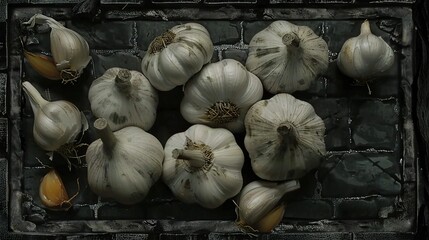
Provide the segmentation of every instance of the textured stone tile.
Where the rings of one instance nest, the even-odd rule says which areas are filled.
[[[101,4],[138,4],[142,1],[138,0],[101,0]]]
[[[198,23],[199,23],[205,27],[208,31],[212,40],[214,45],[225,44],[231,44],[238,43],[240,39],[240,26],[238,21],[220,21],[214,20],[212,21],[194,21]]]
[[[214,52],[210,61],[210,63],[214,63],[220,61],[219,56],[219,52],[218,50],[214,50]]]
[[[208,234],[180,234],[166,233],[162,233],[160,234],[159,235],[159,240],[206,240],[208,236],[206,235]]]
[[[327,233],[323,232],[307,233],[289,233],[285,234],[273,232],[269,234],[264,234],[258,235],[260,239],[267,240],[285,240],[283,239],[292,240],[353,240],[351,233]],[[233,239],[241,240],[242,239],[249,239],[248,234],[244,233],[236,233],[232,234],[222,233],[209,233],[209,240]]]
[[[358,100],[354,101],[351,101],[351,120],[352,148],[357,149],[365,149],[370,148],[395,150],[397,143],[399,116],[397,104],[395,100],[384,101],[374,100]]]
[[[113,201],[114,200],[101,199],[104,201],[109,201],[98,209],[98,220],[109,220],[124,219],[128,220],[133,219],[148,219],[147,214],[148,207],[146,204],[140,203],[132,205],[122,205]]]
[[[62,211],[49,211],[49,220],[94,220],[94,213],[90,206],[74,206],[66,212]]]
[[[236,49],[230,48],[231,49],[227,49],[222,52],[222,58],[225,59],[233,59],[238,61],[244,65],[244,67],[246,62],[247,56],[247,50]]]
[[[130,53],[120,51],[122,52],[112,52],[100,53],[92,52],[91,55],[93,59],[94,65],[94,77],[99,77],[103,75],[105,71],[111,68],[115,67],[119,67],[137,71],[141,72],[141,59],[138,57]]]
[[[6,157],[9,150],[9,132],[8,119],[6,118],[0,118],[0,159]]]
[[[172,0],[152,0],[152,3],[157,4],[176,4],[197,3],[201,2],[201,0],[180,0],[176,1]]]
[[[393,213],[395,205],[395,198],[376,197],[366,199],[346,200],[342,200],[336,204],[336,218],[339,219],[355,220],[358,219],[371,219],[386,218]]]
[[[67,3],[65,4],[77,3],[80,1],[78,0],[28,0],[32,3],[37,4],[56,4]]]
[[[346,99],[326,98],[310,99],[309,102],[314,108],[318,116],[324,120],[326,130],[325,133],[325,142],[327,150],[344,150],[349,149],[350,145],[350,138],[348,122],[349,116],[348,100]]]
[[[301,3],[304,1],[302,0],[270,0],[270,4],[280,4],[295,3]]]
[[[0,22],[0,70],[6,69],[8,64],[7,63],[7,57],[8,59],[7,52],[8,45],[7,40],[7,26],[6,22]]]
[[[134,21],[111,21],[99,23],[87,24],[84,22],[72,21],[68,21],[66,26],[71,29],[82,35],[89,44],[90,49],[128,49],[133,47],[133,30]]]
[[[322,196],[335,198],[342,197],[353,197],[366,196],[374,194],[379,194],[385,196],[394,196],[399,194],[401,190],[401,184],[393,177],[382,169],[373,159],[374,155],[364,155],[360,153],[348,153],[329,160],[332,163],[327,162],[325,169],[333,165],[333,169],[328,172],[326,171],[318,177],[322,184]],[[383,155],[383,153],[378,153],[378,156]]]
[[[8,200],[7,197],[8,197],[7,190],[8,168],[7,159],[3,158],[0,158],[0,192],[4,193],[5,194],[0,194],[0,224],[2,221],[2,217],[7,215],[8,206],[7,205]]]
[[[352,3],[355,1],[353,0],[309,0],[309,3],[322,3],[320,4],[325,3],[323,4],[330,3]]]
[[[417,239],[415,233],[401,233],[397,232],[385,233],[377,233],[365,232],[361,232],[359,233],[355,233],[354,236],[354,240],[413,240]]]
[[[250,4],[257,3],[257,0],[204,0],[204,3],[211,4]]]
[[[151,238],[150,239],[151,235],[147,234],[142,234],[124,233],[117,233],[116,235],[115,233],[115,238],[111,240],[145,240],[154,239],[152,240],[158,239],[153,237]]]
[[[0,115],[6,115],[7,107],[7,74],[0,73]]]
[[[287,201],[286,206],[284,218],[289,219],[303,219],[310,220],[331,219],[334,211],[333,205],[330,201],[326,200],[310,199],[302,199],[294,201]]]

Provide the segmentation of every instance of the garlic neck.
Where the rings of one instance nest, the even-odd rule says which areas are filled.
[[[277,132],[279,136],[281,143],[282,148],[286,149],[297,144],[297,138],[295,128],[293,125],[289,124],[282,124],[277,128]]]
[[[129,96],[131,92],[132,87],[131,80],[131,73],[129,70],[125,69],[120,69],[115,78],[115,84],[119,91],[123,93],[127,96]]]
[[[282,41],[285,46],[287,46],[287,50],[289,55],[293,55],[293,56],[300,53],[301,52],[301,48],[300,45],[301,39],[294,33],[288,33],[284,35],[283,34]]]
[[[281,194],[282,195],[284,195],[289,192],[296,190],[300,188],[300,184],[299,182],[295,180],[291,180],[291,181],[284,182],[279,184],[275,187]]]
[[[40,108],[50,102],[46,100],[45,100],[33,85],[29,82],[23,82],[22,85],[24,92],[26,93],[29,98],[30,103],[34,114],[35,113],[40,109]]]
[[[110,128],[106,119],[102,118],[98,118],[94,123],[94,128],[95,128],[98,135],[103,143],[103,147],[106,153],[111,154],[117,142],[117,139],[114,134]]]
[[[169,30],[166,31],[166,32],[159,36],[155,38],[152,42],[149,47],[149,53],[152,54],[162,51],[165,48],[171,43],[172,43],[176,35],[176,34],[172,32]]]
[[[361,25],[361,35],[367,35],[372,34],[371,30],[370,29],[370,25],[368,20],[365,20]]]
[[[177,149],[173,149],[173,158],[180,159],[187,161],[191,167],[196,168],[202,168],[209,160],[204,152],[200,150]]]

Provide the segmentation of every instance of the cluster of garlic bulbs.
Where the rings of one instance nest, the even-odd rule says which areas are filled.
[[[241,229],[260,232],[271,232],[283,219],[288,193],[300,188],[299,179],[317,168],[326,153],[324,140],[325,124],[310,104],[294,97],[291,93],[307,90],[317,77],[326,71],[329,63],[327,43],[306,26],[298,26],[286,21],[275,21],[254,36],[249,45],[249,53],[245,66],[232,58],[210,63],[214,49],[209,32],[200,24],[188,23],[175,26],[154,39],[150,44],[141,64],[141,72],[116,67],[108,69],[103,75],[93,81],[88,92],[88,98],[93,115],[96,119],[92,126],[98,136],[86,150],[88,185],[98,196],[114,200],[122,204],[135,204],[142,201],[156,182],[162,180],[178,200],[212,209],[220,206],[230,199],[236,197],[237,224]],[[53,57],[24,50],[24,55],[32,67],[45,78],[67,82],[77,80],[90,60],[88,44],[79,34],[63,26],[52,18],[37,14],[24,24],[33,25],[47,23],[51,28],[51,50]],[[24,81],[23,88],[29,99],[35,118],[33,133],[35,142],[46,151],[57,151],[68,145],[78,143],[77,137],[88,127],[87,120],[74,104],[63,100],[50,102],[44,99],[32,84]],[[362,25],[360,36],[345,41],[337,60],[338,68],[346,75],[364,84],[373,80],[381,73],[389,69],[393,62],[393,51],[385,41],[370,32],[369,24],[366,20]],[[183,93],[179,112],[190,125],[188,130],[171,135],[163,147],[159,140],[148,132],[157,120],[158,91],[168,91],[183,84]],[[50,208],[69,209],[74,196],[69,198],[58,172],[52,169],[42,180],[39,193],[43,204]],[[245,149],[249,155],[251,168],[259,179],[246,184],[243,179],[242,170],[245,160]],[[245,132],[244,150],[237,141],[234,134]],[[264,90],[274,95],[270,98],[263,99]]]

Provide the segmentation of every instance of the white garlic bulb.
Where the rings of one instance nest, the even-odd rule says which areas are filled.
[[[232,133],[225,129],[219,128],[212,128],[198,124],[192,126],[184,132],[178,133],[170,137],[165,145],[165,158],[163,168],[163,180],[169,187],[175,196],[180,200],[186,203],[197,203],[206,208],[214,208],[218,207],[228,199],[238,194],[242,186],[243,182],[241,171],[244,163],[244,156],[242,150],[237,144]]]
[[[83,70],[91,60],[89,53],[89,46],[85,39],[79,34],[72,30],[65,27],[54,19],[41,14],[35,14],[29,21],[22,23],[32,27],[36,24],[48,24],[51,29],[50,38],[51,48],[51,52],[57,68],[60,73],[61,79],[66,83],[75,81],[82,74]]]
[[[240,228],[247,230],[254,230],[259,232],[268,233],[272,231],[281,221],[284,215],[285,205],[284,198],[285,194],[300,188],[300,183],[295,180],[291,181],[281,183],[262,181],[254,181],[246,185],[240,192],[238,202],[236,209],[237,215],[237,223]]]
[[[89,100],[93,114],[97,117],[104,118],[108,121],[109,125],[113,131],[120,129],[127,126],[137,126],[147,131],[151,128],[155,121],[156,117],[156,110],[158,103],[158,95],[156,89],[153,88],[148,80],[142,73],[121,68],[110,68],[100,77],[93,81],[90,87],[88,95]]]
[[[369,21],[365,20],[361,26],[361,32],[359,36],[348,39],[343,45],[337,59],[337,64],[341,72],[357,81],[359,84],[366,84],[370,81],[374,80],[379,74],[384,72],[390,68],[394,61],[394,54],[392,48],[381,38],[371,33]]]
[[[195,76],[185,85],[184,96],[182,100],[180,108],[182,116],[190,123],[199,123],[214,127],[226,128],[231,131],[238,132],[244,130],[244,118],[246,113],[250,106],[262,98],[263,92],[263,87],[260,81],[255,75],[251,73],[238,61],[231,59],[225,59],[215,63],[208,64]]]
[[[177,86],[184,84],[207,63],[210,61],[213,54],[213,45],[208,32],[202,25],[195,23],[188,23],[175,26],[153,40],[150,45],[142,61],[142,71],[156,89],[163,91],[167,91],[172,89]]]
[[[64,145],[68,143],[73,143],[78,135],[82,131],[86,130],[87,122],[85,117],[73,103],[64,100],[54,101],[51,102],[44,99],[33,85],[29,82],[23,82],[22,85],[24,91],[28,97],[34,114],[34,119],[33,134],[36,144],[46,151],[55,151],[59,149]]]
[[[251,159],[252,168],[256,175],[265,180],[278,181],[300,178],[318,166],[322,156],[326,153],[324,139],[325,126],[323,120],[315,113],[314,109],[309,103],[299,100],[288,94],[283,93],[276,95],[270,99],[257,102],[249,109],[245,119],[246,135],[244,141],[247,150]]]
[[[327,44],[322,38],[318,36],[307,26],[298,26],[286,21],[279,20],[272,23],[266,28],[255,35],[249,44],[249,54],[246,63],[246,67],[253,73],[261,79],[265,89],[271,93],[290,93],[308,89],[317,76],[327,70],[329,61]]]
[[[149,191],[151,187],[160,177],[162,170],[162,164],[164,155],[161,143],[152,135],[137,127],[126,127],[115,132],[112,132],[106,119],[100,118],[94,122],[94,126],[100,138],[91,143],[86,152],[86,160],[88,164],[87,172],[88,174],[88,183],[92,191],[102,197],[113,199],[122,204],[134,204],[143,200]]]

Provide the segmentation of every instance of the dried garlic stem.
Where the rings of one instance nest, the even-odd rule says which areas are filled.
[[[116,144],[117,140],[109,126],[107,120],[103,118],[99,118],[94,122],[94,126],[98,135],[103,143],[103,148],[104,146],[105,151],[111,153]]]
[[[207,160],[206,155],[203,151],[199,150],[178,149],[174,149],[172,153],[174,158],[188,161],[191,166],[196,168],[200,168],[204,166],[205,165]]]

